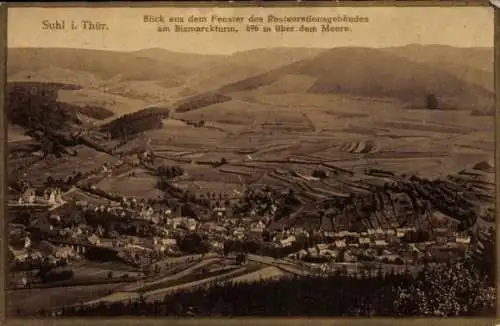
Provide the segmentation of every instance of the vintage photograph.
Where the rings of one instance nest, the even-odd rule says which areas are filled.
[[[493,8],[487,7],[203,7],[107,8],[9,8],[6,105],[8,132],[6,298],[8,317],[112,317],[116,316],[181,317],[270,317],[291,316],[338,317],[495,316],[496,300],[494,118],[495,112]]]

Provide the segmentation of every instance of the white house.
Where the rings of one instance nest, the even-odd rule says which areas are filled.
[[[375,240],[375,246],[381,246],[379,247],[386,246],[389,244],[384,240]]]
[[[286,247],[291,246],[293,242],[297,241],[296,240],[296,237],[293,235],[291,235],[281,240],[280,241],[281,246]]]
[[[346,247],[346,243],[345,239],[339,239],[335,241],[335,246],[338,248],[342,248]]]
[[[319,253],[322,256],[334,258],[337,258],[339,254],[339,252],[335,250],[327,249],[322,249],[324,250],[320,250]]]
[[[406,232],[404,230],[398,229],[396,231],[396,236],[399,238],[401,238],[405,236]]]
[[[455,241],[456,243],[463,244],[470,244],[471,238],[470,236],[464,236],[458,235],[460,236],[456,236]]]
[[[359,240],[359,244],[362,245],[369,245],[371,241],[370,238],[366,237],[360,237]]]
[[[31,242],[32,243],[30,238],[26,236],[24,239],[24,248],[26,249],[30,247],[31,246]]]
[[[99,245],[100,243],[100,239],[96,234],[92,234],[92,235],[87,238],[87,239],[91,244],[95,245]]]
[[[319,250],[324,250],[328,248],[329,246],[330,245],[326,244],[321,243],[316,245]]]

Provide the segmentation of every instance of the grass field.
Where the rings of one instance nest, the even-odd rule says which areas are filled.
[[[77,189],[67,194],[63,195],[63,198],[67,201],[71,201],[74,197],[74,200],[79,201],[85,201],[90,204],[99,205],[105,205],[109,202],[107,199],[90,194],[79,189]]]
[[[84,173],[99,169],[105,163],[115,163],[118,159],[108,154],[96,151],[94,149],[81,145],[73,148],[79,154],[76,156],[69,156],[67,155],[60,158],[55,158],[42,160],[31,166],[25,171],[29,180],[36,184],[41,183],[46,180],[47,176],[51,176],[56,179],[60,178],[64,179],[68,176],[76,172]]]
[[[317,168],[327,169],[320,163],[329,163],[361,173],[367,168],[376,168],[390,171],[432,177],[466,168],[476,162],[490,158],[494,148],[492,118],[487,116],[471,116],[470,111],[454,111],[412,109],[396,100],[376,99],[348,96],[290,93],[285,96],[274,94],[270,89],[279,86],[271,84],[267,90],[246,91],[232,94],[233,100],[182,113],[177,112],[174,117],[194,121],[204,120],[206,127],[196,128],[178,120],[165,120],[163,129],[145,133],[151,140],[149,146],[161,157],[183,167],[188,174],[175,182],[182,189],[196,192],[234,190],[240,191],[238,184],[246,184],[294,187],[298,179],[290,176],[273,174],[274,169],[297,170],[308,176]],[[209,163],[220,161],[223,157],[230,162],[218,168],[211,167]],[[348,186],[344,186],[344,191],[354,190]]]
[[[102,285],[75,286],[52,288],[29,289],[15,290],[7,292],[7,316],[15,316],[19,308],[24,315],[35,313],[41,309],[49,310],[54,309],[68,305],[76,304],[97,298],[105,295],[122,285],[119,284],[100,284]]]
[[[147,171],[142,169],[137,169],[132,172],[134,172],[134,176],[129,176],[129,172],[114,177],[108,178],[98,183],[96,187],[104,191],[109,192],[118,193],[123,196],[127,197],[144,198],[144,199],[151,198],[156,198],[162,195],[162,192],[156,188],[157,181],[157,177],[152,175]]]
[[[58,94],[58,100],[70,104],[81,106],[93,106],[105,108],[116,114],[113,118],[142,109],[148,105],[146,101],[135,98],[130,98],[111,93],[107,93],[99,89],[84,88],[79,90],[61,90]]]
[[[266,280],[273,279],[281,278],[287,276],[288,274],[280,269],[272,266],[268,267],[265,267],[259,270],[243,275],[234,278],[229,282],[238,283],[249,283]]]
[[[201,272],[197,272],[199,273],[194,272],[190,274],[177,279],[170,280],[141,288],[141,291],[147,292],[156,290],[166,288],[198,281],[209,278],[223,275],[232,271],[235,271],[239,267],[235,267],[224,270],[220,270]]]
[[[8,142],[13,142],[20,141],[29,140],[32,138],[24,134],[24,129],[18,126],[14,125],[9,125],[7,130]]]
[[[82,266],[76,267],[72,269],[74,273],[74,279],[78,281],[78,280],[103,279],[108,279],[108,275],[111,271],[112,275],[112,279],[116,279],[128,274],[128,277],[142,277],[143,273],[139,272],[135,272],[122,270],[116,270],[112,268],[102,268],[87,266]]]

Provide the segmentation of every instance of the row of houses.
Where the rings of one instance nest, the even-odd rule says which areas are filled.
[[[46,189],[42,195],[38,196],[33,188],[28,188],[19,198],[17,204],[19,205],[30,204],[44,204],[52,206],[65,204],[65,202],[62,197],[62,191],[58,188],[50,189]]]
[[[408,232],[414,232],[418,230],[414,227],[402,227],[404,228],[384,229],[380,228],[376,229],[367,229],[366,231],[360,232],[343,231],[337,232],[326,232],[328,231],[323,232],[323,236],[330,238],[343,238],[347,237],[360,238],[364,238],[371,237],[369,238],[380,236],[378,237],[389,236],[396,236],[400,238],[404,237]]]

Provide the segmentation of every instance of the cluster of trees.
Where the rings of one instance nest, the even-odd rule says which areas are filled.
[[[169,177],[164,176],[160,176],[157,182],[156,187],[158,189],[162,191],[166,194],[170,194],[173,198],[174,197],[178,198],[184,196],[189,195],[190,198],[195,198],[194,195],[193,195],[188,192],[178,188],[171,184],[171,178]]]
[[[134,220],[132,221],[128,218],[123,218],[107,212],[86,211],[75,213],[70,219],[74,225],[76,223],[81,224],[85,224],[95,229],[102,226],[105,236],[112,237],[112,233],[134,236],[145,236],[147,237],[161,234],[157,226],[155,226],[152,222],[145,220]]]
[[[180,236],[176,239],[180,250],[185,253],[190,254],[202,254],[210,252],[210,245],[202,236],[197,233],[188,233],[187,235]]]
[[[45,181],[43,185],[46,188],[58,188],[62,190],[63,191],[68,191],[71,186],[76,184],[84,178],[83,174],[80,172],[76,172],[73,176],[69,176],[64,179],[60,178],[55,178],[51,176],[48,176]]]
[[[144,298],[126,303],[101,304],[91,307],[78,307],[65,309],[62,315],[71,316],[166,315],[175,316],[197,315],[202,316],[469,316],[474,315],[493,316],[495,312],[495,289],[484,283],[474,266],[464,261],[455,264],[426,266],[415,279],[413,275],[378,274],[374,276],[347,276],[340,270],[337,275],[326,277],[293,278],[244,284],[216,285],[168,295],[162,300],[154,302],[146,302]]]
[[[93,118],[95,119],[102,120],[110,118],[115,114],[112,111],[107,109],[103,107],[97,106],[83,105],[85,106],[81,106],[75,107],[80,113]]]
[[[231,100],[231,97],[225,95],[220,93],[214,92],[207,92],[209,93],[198,94],[190,97],[179,102],[175,104],[175,112],[186,112],[208,106],[213,104],[222,103]]]
[[[67,262],[63,260],[57,260],[55,265],[50,262],[45,258],[37,258],[35,259],[30,256],[28,256],[25,260],[21,261],[16,261],[14,257],[9,257],[13,254],[9,251],[9,255],[8,262],[11,270],[16,271],[23,271],[44,270],[46,271],[56,267],[66,266]]]
[[[328,173],[324,170],[320,169],[317,169],[313,171],[312,176],[316,178],[324,179],[328,177]]]
[[[83,190],[87,192],[91,193],[97,196],[106,198],[107,199],[114,201],[121,201],[122,199],[121,195],[109,193],[101,189],[97,188],[93,188],[91,185],[87,184],[88,185],[80,185],[79,187]]]
[[[80,123],[75,111],[68,109],[68,105],[57,102],[57,94],[59,89],[63,88],[64,85],[52,83],[43,83],[31,82],[29,83],[19,82],[7,84],[7,111],[10,122],[24,127],[29,130],[61,130],[68,126],[69,123]]]
[[[212,164],[214,168],[215,167],[219,167],[228,163],[228,160],[224,157],[223,156],[220,160]]]
[[[426,108],[431,110],[438,109],[439,107],[439,103],[437,98],[435,94],[428,94],[425,101],[426,103]]]
[[[157,175],[166,179],[172,179],[176,177],[181,176],[184,174],[184,170],[180,166],[176,165],[172,166],[168,165],[161,165],[156,168]]]
[[[493,313],[495,304],[494,296],[491,298],[492,289],[479,272],[469,261],[461,261],[453,264],[425,265],[423,270],[418,276],[413,284],[404,288],[398,286],[394,303],[396,310],[402,315],[416,314],[427,316],[450,316],[471,315],[487,313]]]
[[[402,240],[409,243],[417,243],[431,241],[433,237],[433,235],[427,230],[420,229],[415,231],[410,231],[406,233],[405,234]]]
[[[69,280],[73,278],[74,274],[73,270],[69,269],[60,270],[51,268],[52,267],[47,267],[49,268],[41,268],[38,273],[38,275],[40,278],[42,283],[56,282]]]
[[[451,190],[447,185],[445,181],[438,180],[434,181],[420,180],[416,184],[415,182],[414,187],[418,195],[430,203],[433,208],[460,221],[459,228],[461,230],[465,230],[474,225],[478,218],[478,216],[474,204],[468,201],[462,196],[461,196],[457,190]]]
[[[460,221],[458,228],[465,231],[476,222],[478,217],[475,206],[456,190],[452,190],[446,182],[438,180],[434,181],[413,177],[409,181],[386,183],[382,186],[374,186],[369,193],[354,193],[345,198],[335,197],[323,203],[321,218],[331,219],[331,225],[339,225],[343,228],[352,230],[356,227],[362,229],[373,227],[372,223],[380,224],[377,215],[390,219],[396,216],[406,215],[407,221],[400,220],[397,222],[414,224],[418,220],[425,222],[425,219],[430,217],[430,213],[435,210],[439,211]],[[284,212],[280,215],[286,217],[293,207],[293,203],[288,204],[282,205]],[[392,212],[391,216],[387,216],[387,207]],[[376,212],[381,214],[374,214]]]
[[[269,232],[264,232],[261,239],[247,240],[226,240],[224,243],[224,252],[226,255],[230,253],[247,253],[256,254],[269,257],[278,258],[283,258],[293,253],[295,253],[301,250],[310,248],[322,242],[322,238],[314,235],[309,237],[303,236],[297,236],[295,241],[290,246],[284,247],[278,247],[270,243],[272,236]]]
[[[198,121],[186,121],[185,120],[186,124],[193,126],[197,128],[200,128],[205,126],[205,120],[200,120]]]
[[[233,213],[236,215],[247,215],[253,211],[259,216],[270,215],[279,218],[289,216],[301,203],[299,199],[295,196],[294,191],[290,189],[286,194],[279,193],[268,187],[265,187],[261,190],[256,190],[250,189],[246,190],[239,202],[233,209]],[[277,210],[273,212],[273,206]]]
[[[490,285],[494,286],[496,283],[496,266],[497,262],[496,239],[496,232],[494,228],[489,228],[479,233],[477,242],[475,250],[471,250],[470,258],[474,263],[480,273],[485,276]]]
[[[146,220],[132,219],[126,216],[125,217],[117,216],[111,212],[90,210],[82,211],[75,209],[66,214],[65,218],[58,220],[43,218],[36,218],[37,226],[47,231],[51,225],[55,227],[48,235],[52,237],[58,237],[60,231],[67,227],[85,227],[91,232],[99,234],[109,238],[117,238],[120,234],[132,236],[147,237],[163,235],[161,227],[157,226],[153,222]],[[23,218],[28,221],[29,216]]]
[[[127,114],[106,124],[102,129],[103,131],[108,132],[113,139],[118,138],[122,138],[127,139],[127,138],[152,129],[157,129],[163,127],[162,119],[168,116],[170,110],[165,108],[148,108],[129,114]]]
[[[97,119],[103,119],[112,116],[113,112],[101,107],[93,107],[89,106],[83,107],[57,101],[57,94],[60,89],[77,89],[77,87],[70,85],[54,83],[22,82],[16,82],[8,84],[7,104],[8,116],[11,123],[19,125],[27,129],[26,134],[38,141],[38,148],[45,156],[50,155],[54,155],[59,158],[64,154],[76,155],[76,152],[69,151],[67,147],[74,146],[82,142],[82,138],[69,136],[73,127],[83,124],[78,115],[78,113]]]

